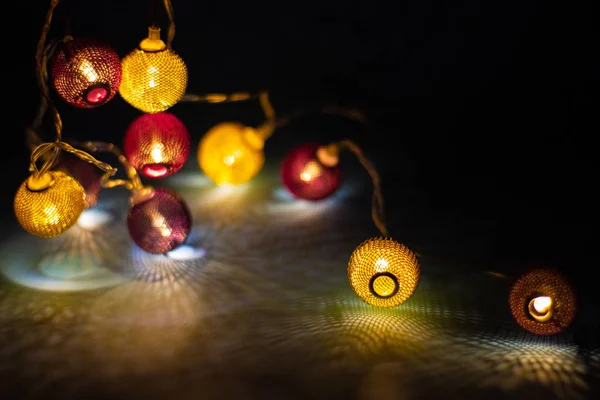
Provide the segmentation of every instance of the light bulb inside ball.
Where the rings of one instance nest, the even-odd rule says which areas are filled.
[[[371,305],[384,308],[397,306],[405,302],[412,296],[418,285],[420,278],[420,267],[415,254],[401,243],[388,238],[373,238],[364,242],[355,249],[348,262],[348,273],[349,281],[354,291],[362,300]]]
[[[140,43],[139,47],[123,58],[122,63],[122,79],[119,92],[123,99],[132,106],[146,113],[156,113],[164,111],[178,103],[184,95],[187,86],[188,78],[187,66],[178,54],[165,46],[159,35],[160,29],[150,26],[148,37]]]
[[[60,46],[51,63],[50,73],[52,83],[56,91],[64,101],[78,108],[93,108],[106,103],[114,97],[118,90],[122,79],[121,66],[121,59],[115,50],[103,41],[86,38],[76,38],[67,41]]]
[[[320,200],[329,197],[339,188],[341,180],[341,170],[338,163],[337,155],[327,151],[327,147],[314,143],[308,143],[297,146],[287,154],[282,162],[280,176],[283,185],[296,197],[307,200]]]
[[[576,308],[576,298],[572,287],[565,277],[557,271],[551,268],[545,269],[539,268],[523,274],[513,285],[510,291],[509,298],[510,310],[516,322],[523,328],[532,333],[540,335],[552,335],[560,333],[570,325],[575,318]]]
[[[38,176],[33,175],[22,183],[17,192],[14,199],[14,211],[20,225],[30,234],[45,238],[50,238],[58,236],[74,225],[87,206],[84,189],[75,179],[61,171],[51,171]]]
[[[552,299],[548,296],[538,296],[533,299],[529,302],[528,309],[530,316],[539,322],[545,322],[549,320],[552,316],[552,305],[553,307]]]
[[[170,113],[163,112],[154,114],[146,114],[139,117],[129,126],[125,134],[123,151],[126,157],[131,165],[141,174],[148,178],[161,178],[172,175],[181,169],[189,156],[190,148],[190,141],[189,134],[184,124],[176,117]]]
[[[199,166],[206,176],[218,185],[229,184],[235,185],[245,183],[258,174],[264,163],[264,141],[253,128],[234,122],[225,122],[217,125],[208,131],[199,143],[197,155]]]
[[[164,254],[176,248],[185,242],[191,228],[191,215],[185,202],[176,192],[163,188],[159,188],[151,190],[146,190],[138,196],[134,196],[127,218],[127,224],[130,235],[135,244],[147,252],[155,254]]]

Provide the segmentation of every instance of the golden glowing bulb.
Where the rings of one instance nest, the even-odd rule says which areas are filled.
[[[90,61],[86,59],[81,59],[78,68],[88,82],[93,83],[97,81],[99,77],[99,76],[95,69],[93,65]]]
[[[168,237],[171,235],[172,231],[167,223],[165,219],[162,215],[157,215],[152,221],[152,226],[156,228],[157,228],[163,237]]]
[[[313,179],[319,176],[322,172],[322,168],[318,161],[311,160],[306,164],[300,173],[300,179],[305,182],[309,182]]]
[[[160,38],[160,29],[152,27],[149,30],[149,36],[141,42],[139,48],[128,54],[122,61],[122,76],[119,91],[124,100],[134,107],[146,113],[156,113],[167,110],[181,100],[185,93],[188,79],[187,67],[179,55],[172,50],[167,48],[165,44]]]
[[[235,122],[225,122],[217,125],[208,131],[199,143],[197,157],[199,166],[206,176],[218,185],[227,184],[240,184],[249,181],[260,171],[264,163],[264,154],[263,150],[264,142],[258,135],[254,129]]]
[[[553,304],[552,299],[548,296],[539,296],[534,298],[529,302],[528,309],[530,316],[535,320],[539,322],[546,322],[552,318],[552,311]]]
[[[80,215],[87,207],[84,190],[80,184],[73,178],[61,171],[50,171],[38,177],[31,176],[21,184],[15,196],[14,203],[14,208],[17,219],[20,224],[28,233],[45,238],[55,237],[61,234],[76,223]]]
[[[150,152],[151,157],[154,164],[159,164],[163,162],[164,160],[164,156],[163,151],[164,153],[165,148],[164,144],[160,143],[154,143]]]
[[[420,277],[420,266],[414,253],[405,246],[389,238],[374,238],[364,242],[355,249],[348,262],[348,273],[349,281],[355,293],[368,304],[379,307],[393,307],[403,303],[412,296],[418,285]]]

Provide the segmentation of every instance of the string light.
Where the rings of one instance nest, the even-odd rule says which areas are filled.
[[[176,117],[169,113],[163,112],[155,114],[144,114],[132,122],[125,133],[123,150],[126,157],[137,172],[148,178],[162,178],[174,174],[182,168],[189,156],[190,146],[189,134],[184,124]]]
[[[132,240],[141,248],[147,252],[155,254],[164,254],[176,248],[185,242],[191,229],[191,215],[184,201],[176,192],[163,188],[157,188],[132,198],[131,206],[127,218],[127,225]]]
[[[46,46],[46,37],[49,30],[54,10],[59,1],[52,0],[36,51],[36,72],[42,96],[40,107],[33,125],[28,131],[28,141],[32,149],[30,159],[30,176],[18,189],[14,202],[15,213],[19,222],[27,232],[45,238],[58,236],[76,223],[83,210],[95,203],[95,199],[86,200],[86,192],[80,183],[66,172],[75,175],[83,170],[82,164],[73,164],[60,156],[61,152],[66,152],[76,157],[77,162],[91,164],[104,172],[99,180],[101,188],[124,187],[131,191],[131,207],[127,223],[134,242],[147,251],[155,253],[169,251],[185,241],[191,225],[189,213],[183,200],[174,192],[164,189],[156,189],[143,185],[136,170],[116,146],[110,143],[88,141],[81,143],[62,141],[62,120],[49,95],[48,87],[46,83],[48,55],[52,46]],[[95,158],[84,150],[78,149],[74,145],[92,152],[109,152],[116,156],[124,167],[128,179],[110,179],[116,174],[117,169]],[[51,111],[57,138],[51,142],[42,142],[37,134],[46,111]],[[94,80],[92,70],[86,70],[88,81]],[[41,168],[36,164],[42,160]],[[80,173],[80,180],[85,181]],[[175,27],[170,30],[171,36]],[[154,235],[158,231],[160,237]],[[148,223],[150,228],[146,229]]]
[[[341,179],[341,170],[339,166],[339,158],[329,152],[325,151],[323,147],[316,143],[306,143],[298,146],[288,153],[284,159],[281,166],[281,180],[284,186],[295,196],[302,199],[311,200],[320,200],[329,196],[335,192],[340,185]]]
[[[44,238],[50,238],[58,236],[73,226],[87,205],[83,188],[76,180],[61,171],[53,171],[31,176],[22,183],[17,192],[14,199],[14,208],[17,219],[20,224],[28,233]]]
[[[359,146],[352,141],[346,139],[326,145],[314,143],[301,144],[290,151],[283,160],[280,173],[283,185],[295,196],[307,200],[321,200],[333,194],[340,185],[341,173],[339,162],[340,152],[345,149],[351,151],[369,174],[373,183],[372,208],[372,219],[382,236],[366,240],[354,250],[348,262],[348,277],[350,285],[357,296],[370,305],[384,308],[397,306],[407,301],[415,292],[420,280],[420,266],[416,255],[406,246],[391,238],[383,221],[384,207],[379,174],[373,164],[367,159]],[[364,116],[354,110],[347,110],[336,108],[329,108],[326,113],[340,115],[365,124]],[[279,122],[278,126],[287,123],[303,113],[296,113]]]
[[[198,165],[205,175],[218,185],[229,184],[237,185],[247,182],[259,173],[264,164],[264,148],[265,142],[272,134],[275,128],[275,114],[269,99],[267,92],[261,92],[258,97],[267,121],[257,128],[246,126],[237,122],[223,122],[210,129],[203,137],[199,143],[197,153]],[[210,102],[227,101],[227,97],[214,97],[204,98]],[[242,99],[251,98],[249,96]]]
[[[42,99],[39,112],[30,132],[31,154],[30,175],[18,188],[14,201],[14,210],[20,225],[31,234],[45,238],[57,237],[75,224],[84,209],[95,206],[101,188],[124,187],[131,192],[127,226],[133,242],[144,251],[155,254],[166,254],[185,243],[192,226],[191,214],[183,198],[170,189],[143,186],[139,174],[149,178],[165,177],[176,173],[184,164],[189,154],[189,134],[180,120],[165,111],[180,101],[218,103],[258,98],[266,121],[257,128],[230,121],[220,123],[209,130],[198,144],[197,155],[199,168],[216,184],[241,184],[250,180],[259,173],[265,163],[264,146],[275,129],[301,114],[293,114],[277,121],[266,90],[256,96],[243,92],[231,94],[186,95],[188,72],[185,63],[171,47],[175,31],[171,1],[163,0],[170,22],[166,42],[161,39],[159,26],[149,26],[147,37],[122,60],[110,46],[98,40],[65,38],[59,43],[45,45],[54,10],[60,0],[52,0],[36,51],[36,71]],[[330,197],[341,183],[340,152],[345,149],[354,153],[373,180],[372,219],[382,235],[364,241],[350,255],[347,271],[349,282],[356,295],[369,304],[379,307],[393,307],[405,303],[414,293],[420,281],[420,266],[416,254],[403,244],[391,238],[383,222],[383,200],[378,173],[357,145],[348,139],[329,144],[307,143],[295,147],[284,159],[281,170],[281,182],[296,197],[313,201]],[[521,277],[512,288],[509,297],[510,309],[517,323],[530,332],[542,335],[559,333],[573,322],[576,307],[573,289],[560,274],[549,270],[536,270]],[[55,53],[50,76],[57,94],[67,103],[80,108],[93,108],[110,101],[117,91],[127,103],[146,113],[132,123],[125,134],[124,155],[114,144],[92,141],[77,143],[62,140],[62,121],[49,96],[47,84],[47,61]],[[118,170],[75,146],[94,152],[112,152],[123,166],[128,179],[112,179]],[[52,113],[56,136],[53,141],[43,142],[35,135],[47,110]],[[104,173],[87,182],[88,171],[83,166],[99,168]],[[347,117],[364,122],[362,113],[347,112]],[[74,156],[76,161],[67,161],[62,151]],[[334,108],[321,111],[334,114],[340,112]]]
[[[569,282],[558,271],[551,269],[535,269],[523,275],[513,284],[509,296],[509,304],[511,312],[517,323],[529,332],[540,335],[551,335],[560,333],[570,325],[574,319],[576,311],[576,300],[574,292]]]
[[[53,58],[51,70],[52,83],[56,91],[64,101],[76,107],[83,108],[92,108],[104,104],[113,98],[117,92],[121,81],[121,59],[114,49],[104,42],[96,39],[66,37]]]
[[[160,27],[150,26],[147,38],[141,41],[138,47],[122,59],[122,79],[119,92],[123,99],[132,106],[146,113],[155,113],[167,110],[181,100],[185,93],[188,79],[187,67],[181,57],[171,49],[160,38]]]
[[[348,262],[348,275],[350,284],[357,295],[368,304],[379,307],[394,307],[407,301],[414,293],[418,285],[420,277],[420,267],[415,254],[404,245],[390,238],[373,238],[364,242],[355,249]]]

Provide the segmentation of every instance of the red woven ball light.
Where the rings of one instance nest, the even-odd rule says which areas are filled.
[[[51,80],[56,91],[64,101],[78,108],[93,108],[106,103],[113,98],[118,91],[121,80],[121,59],[115,50],[104,42],[96,39],[81,38],[70,40],[63,44],[58,50],[53,60],[51,70]]]
[[[66,154],[61,154],[60,158],[55,167],[56,170],[62,171],[69,175],[79,182],[84,190],[86,203],[88,208],[92,208],[97,204],[102,187],[101,184],[101,175],[98,169],[93,165],[74,156]]]
[[[281,169],[281,179],[284,186],[296,197],[308,200],[318,200],[326,198],[335,192],[340,185],[341,177],[341,171],[338,164],[332,167],[326,166],[318,159],[316,154],[321,145],[314,143],[307,143],[296,147],[286,155],[283,161]]]
[[[170,113],[163,112],[154,114],[145,114],[137,118],[128,128],[125,134],[123,151],[126,157],[133,167],[141,174],[149,178],[161,178],[174,174],[182,168],[188,158],[190,150],[190,141],[189,134],[184,124],[176,117]]]
[[[127,219],[127,224],[130,236],[136,245],[147,252],[155,254],[164,254],[184,243],[191,229],[191,217],[187,206],[184,201],[177,193],[165,188],[156,188],[148,196],[130,208]]]

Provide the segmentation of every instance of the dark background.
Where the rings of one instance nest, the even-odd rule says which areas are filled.
[[[336,117],[307,116],[276,132],[264,150],[275,161],[294,145],[309,140],[330,141],[348,137],[358,142],[381,172],[389,217],[402,227],[401,238],[424,253],[468,269],[487,269],[515,275],[528,266],[557,266],[573,278],[583,300],[578,325],[589,343],[597,326],[597,301],[592,296],[596,284],[591,235],[597,205],[596,176],[593,172],[597,123],[592,90],[597,81],[596,40],[592,31],[592,8],[570,4],[559,7],[494,5],[482,1],[338,2],[207,2],[175,0],[174,5],[177,30],[173,47],[189,65],[189,92],[197,93],[268,90],[278,115],[316,106],[333,105],[362,109],[369,121],[368,128]],[[47,8],[47,1],[18,4],[19,35],[10,36],[11,60],[3,63],[15,85],[3,120],[14,126],[3,133],[14,145],[4,147],[3,169],[7,178],[2,195],[3,219],[13,224],[12,199],[18,185],[27,176],[28,152],[22,140],[23,128],[33,120],[39,100],[34,68],[35,49]],[[109,1],[97,2],[67,0],[58,5],[50,37],[60,37],[68,25],[73,35],[95,37],[111,43],[122,57],[144,37],[151,19],[167,30],[167,19],[159,3],[151,17],[149,1]],[[94,110],[79,110],[57,101],[65,126],[64,136],[119,143],[128,124],[140,113],[117,96],[109,103]],[[222,120],[236,119],[252,124],[261,123],[260,109],[254,102],[218,105],[181,103],[170,109],[187,125],[195,145],[209,127]]]

